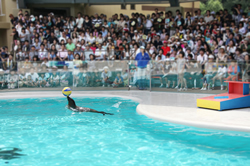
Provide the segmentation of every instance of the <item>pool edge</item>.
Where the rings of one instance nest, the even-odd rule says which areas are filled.
[[[149,118],[163,122],[165,122],[177,124],[194,127],[201,128],[217,130],[233,131],[242,132],[250,132],[250,126],[237,126],[233,125],[217,124],[219,123],[214,124],[202,121],[183,120],[179,120],[177,116],[176,118],[172,116],[169,119],[168,116],[163,116],[156,113],[152,113],[152,111],[148,111],[144,106],[143,104],[139,104],[136,109],[136,111],[139,115],[143,115],[148,117]],[[166,107],[167,109],[167,106],[160,106],[162,107]],[[147,108],[149,107],[147,104]],[[153,106],[156,107],[158,106]]]

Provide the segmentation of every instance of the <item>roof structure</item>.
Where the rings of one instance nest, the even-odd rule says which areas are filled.
[[[99,5],[122,4],[153,4],[170,3],[171,5],[172,6],[179,6],[179,2],[180,3],[188,2],[201,1],[201,0],[107,0],[109,1],[101,0],[38,0],[18,0],[24,2],[24,4],[49,4],[54,3],[52,4],[59,3],[68,3],[72,4],[77,3],[82,3],[90,5]],[[203,1],[205,0],[202,0]]]

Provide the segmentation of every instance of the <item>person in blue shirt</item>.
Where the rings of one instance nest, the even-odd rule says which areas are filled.
[[[68,51],[68,59],[67,57],[68,61],[73,61],[74,60],[74,56],[72,51]]]
[[[143,46],[141,46],[140,49],[141,52],[136,55],[135,59],[137,66],[137,72],[136,70],[137,76],[137,85],[139,86],[139,90],[145,90],[146,88],[146,82],[147,82],[146,80],[147,66],[149,62],[151,59],[148,53],[145,52],[145,47]]]
[[[45,23],[42,23],[42,27],[41,28],[43,29],[43,33],[46,34],[46,27]]]
[[[1,51],[0,49],[1,53],[0,51],[1,55],[0,55],[2,58],[2,60],[4,60],[8,58],[8,53],[7,55],[8,49],[8,48],[9,47],[5,46],[1,48],[3,49]],[[1,58],[0,57],[0,59],[1,59]]]
[[[107,23],[110,28],[112,23],[113,25],[116,24],[112,21],[112,17],[111,19],[110,17]]]
[[[123,78],[120,73],[117,73],[117,75],[114,81],[113,86],[114,88],[119,87],[123,87],[124,86],[124,82]]]
[[[106,27],[102,27],[101,33],[103,38],[106,38],[107,37],[108,31],[104,28]]]
[[[65,30],[66,37],[70,38],[70,36],[69,29],[67,27]]]
[[[234,37],[234,33],[230,33],[229,37],[226,41],[226,45],[229,45],[230,40],[233,40],[236,44],[236,39]]]
[[[53,61],[55,61],[57,57],[55,51],[51,51],[51,53],[49,55],[49,59]]]
[[[248,11],[249,11],[247,16],[250,17],[250,4],[248,7]]]

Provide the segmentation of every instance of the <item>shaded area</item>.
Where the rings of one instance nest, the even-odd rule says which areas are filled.
[[[22,150],[18,148],[14,148],[10,147],[11,148],[5,147],[7,148],[0,148],[0,159],[6,160],[10,160],[14,159],[19,158],[22,156],[26,156],[25,155],[20,153]]]

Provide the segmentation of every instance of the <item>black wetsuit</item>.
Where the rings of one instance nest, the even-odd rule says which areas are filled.
[[[67,95],[68,103],[68,108],[71,110],[75,112],[89,112],[96,113],[100,113],[104,115],[106,114],[110,115],[114,115],[112,113],[108,113],[101,111],[96,111],[96,110],[84,107],[80,107],[76,106],[75,101],[71,98],[68,96]]]

